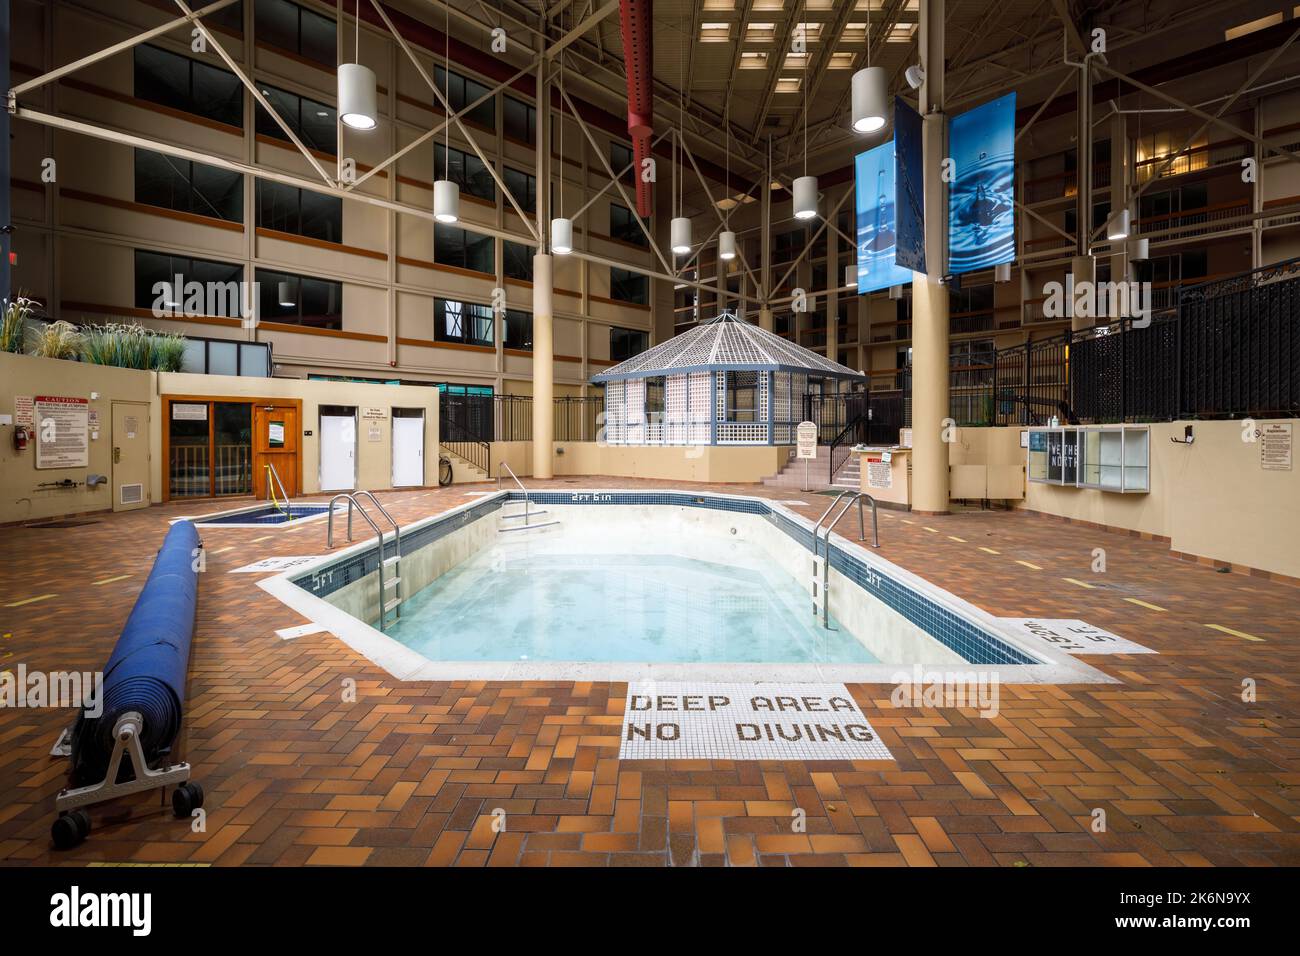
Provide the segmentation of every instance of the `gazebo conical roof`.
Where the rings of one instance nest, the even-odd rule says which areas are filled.
[[[867,376],[738,317],[734,313],[725,312],[719,316],[591,377],[592,383],[715,370],[738,371],[779,371],[828,378],[863,381]]]

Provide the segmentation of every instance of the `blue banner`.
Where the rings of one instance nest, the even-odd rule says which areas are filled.
[[[896,98],[894,112],[897,238],[895,259],[898,266],[922,273],[926,272],[925,249],[922,149],[922,123],[920,115],[900,98]]]
[[[1011,93],[951,119],[949,130],[949,151],[955,166],[949,190],[949,272],[957,275],[1014,260],[1014,164],[1015,94]]]
[[[894,144],[893,140],[855,156],[856,183],[855,188],[858,292],[862,294],[880,289],[912,282],[911,270],[898,267],[895,262],[896,237],[895,226],[895,165]]]

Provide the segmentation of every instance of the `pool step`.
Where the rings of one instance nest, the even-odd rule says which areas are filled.
[[[384,603],[383,608],[383,612],[386,614],[399,608],[402,603],[401,597],[396,597]]]
[[[561,524],[558,520],[552,520],[544,522],[510,526],[498,526],[498,533],[519,532],[534,531]]]
[[[530,518],[549,513],[545,510],[541,509],[533,509],[526,512],[523,511],[511,513],[500,512],[499,515],[499,520],[508,520],[519,519],[527,517]]]

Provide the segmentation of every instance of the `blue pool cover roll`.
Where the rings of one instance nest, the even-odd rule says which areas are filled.
[[[72,735],[72,773],[74,786],[83,786],[104,778],[114,745],[113,728],[121,715],[134,710],[143,716],[142,747],[151,766],[155,766],[158,757],[168,752],[180,731],[185,694],[190,646],[194,628],[198,589],[195,557],[201,541],[192,521],[174,523],[165,538],[152,569],[104,668],[102,712],[97,718],[80,714]],[[129,779],[128,761],[121,779]]]

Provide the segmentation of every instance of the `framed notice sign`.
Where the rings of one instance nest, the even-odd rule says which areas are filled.
[[[88,466],[88,400],[81,398],[36,396],[34,400],[34,421],[36,433],[36,468],[41,469],[84,467]]]

